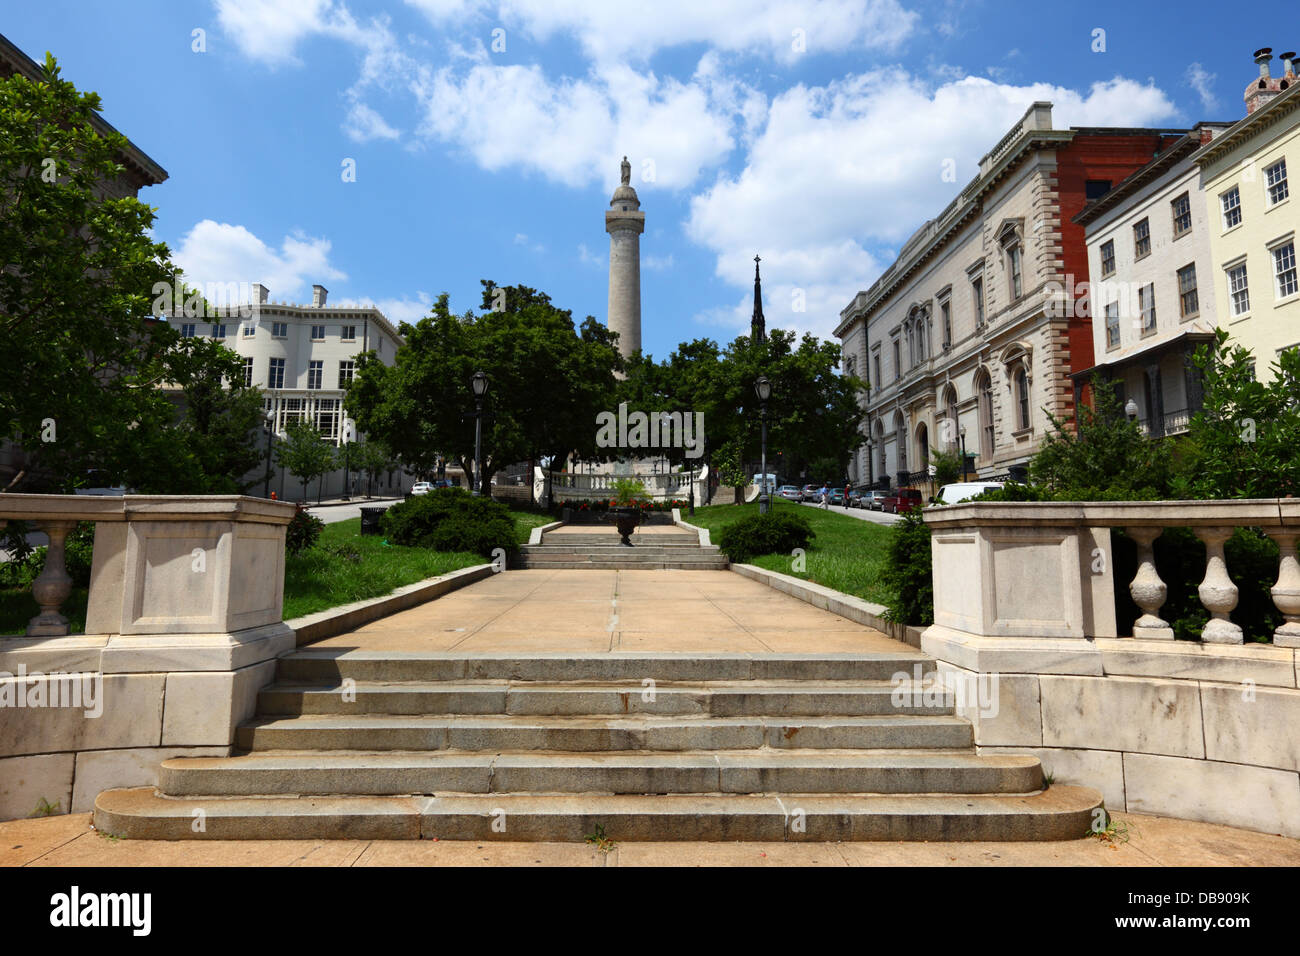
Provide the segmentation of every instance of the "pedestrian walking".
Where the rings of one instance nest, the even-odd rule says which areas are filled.
[[[829,489],[828,485],[824,484],[820,492],[821,502],[822,509],[828,509],[829,505]]]

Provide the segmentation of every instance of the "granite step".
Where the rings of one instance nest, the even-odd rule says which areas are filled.
[[[175,758],[161,761],[158,789],[169,796],[352,795],[378,796],[443,793],[604,793],[627,794],[800,792],[805,793],[1029,793],[1043,788],[1043,774],[1037,757],[1020,755],[977,755],[965,750],[790,750],[755,749],[726,751],[511,752],[421,751],[261,751],[230,757]]]
[[[316,683],[277,682],[262,690],[258,699],[258,715],[279,717],[297,715],[389,715],[646,716],[690,715],[722,717],[860,716],[895,715],[951,715],[954,695],[913,681],[908,667],[896,666],[907,680],[805,681],[769,680],[689,682],[657,682],[651,687],[638,682],[454,681],[332,681]]]
[[[319,839],[323,833],[337,839],[374,840],[417,839],[582,842],[599,828],[612,841],[1055,841],[1081,838],[1088,832],[1101,801],[1100,793],[1089,788],[1054,785],[1038,793],[1018,795],[737,794],[673,795],[517,794],[363,797],[168,798],[149,788],[103,791],[95,801],[94,823],[98,832],[122,838],[165,840]]]
[[[766,747],[776,749],[954,749],[973,745],[970,723],[952,716],[824,717],[787,718],[682,716],[570,717],[485,715],[477,716],[397,716],[362,714],[351,716],[304,716],[284,718],[260,718],[237,728],[237,746],[247,751],[294,750],[442,751],[447,750],[499,752],[540,750],[573,752],[750,750]]]

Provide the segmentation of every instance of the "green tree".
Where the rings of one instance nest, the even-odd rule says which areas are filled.
[[[374,481],[378,474],[391,469],[394,459],[393,453],[380,441],[368,437],[363,441],[352,444],[349,451],[351,464],[355,471],[366,474],[367,482],[365,494],[369,498],[373,493]]]
[[[69,490],[89,484],[124,484],[148,493],[234,490],[254,455],[255,437],[245,433],[253,400],[241,389],[218,384],[243,379],[229,374],[230,355],[209,344],[183,341],[173,325],[157,319],[154,304],[159,289],[180,288],[180,276],[165,245],[151,240],[154,209],[132,197],[116,197],[129,141],[117,132],[100,132],[93,124],[101,99],[61,79],[55,59],[48,54],[39,80],[16,74],[0,81],[0,254],[6,264],[0,273],[0,415],[4,436],[18,446],[20,463],[2,490]]]
[[[929,464],[934,466],[934,481],[938,487],[958,481],[962,473],[962,462],[960,452],[935,449],[930,449]]]
[[[1175,480],[1172,447],[1146,437],[1137,421],[1128,420],[1113,383],[1095,375],[1092,382],[1093,406],[1080,405],[1073,429],[1065,421],[1049,415],[1052,429],[1031,461],[1029,471],[1031,482],[1040,485],[1056,500],[1148,500],[1167,497]]]
[[[336,452],[334,447],[323,439],[319,431],[309,422],[299,420],[286,423],[284,436],[276,445],[276,462],[301,481],[303,486],[303,499],[307,498],[309,481],[319,477],[323,483],[323,476],[336,467]],[[318,489],[318,502],[322,491]]]
[[[1272,376],[1266,384],[1257,380],[1253,355],[1239,344],[1228,348],[1228,334],[1220,329],[1214,347],[1200,346],[1192,359],[1202,375],[1204,394],[1203,406],[1189,421],[1190,455],[1183,473],[1189,498],[1244,498],[1277,497],[1300,494],[1300,357],[1294,349],[1281,352],[1271,368]]]

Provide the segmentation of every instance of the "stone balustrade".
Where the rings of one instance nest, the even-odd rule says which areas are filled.
[[[1274,500],[1084,503],[966,503],[925,509],[923,515],[932,532],[934,621],[921,635],[921,648],[937,660],[937,673],[946,684],[971,690],[956,711],[972,722],[978,752],[1034,754],[1058,782],[1101,788],[1109,809],[1202,820],[1300,837],[1300,636],[1300,571],[1296,557],[1300,500]],[[1268,643],[1248,642],[1229,617],[1239,598],[1225,562],[1224,544],[1236,528],[1259,528],[1279,544],[1280,559],[1273,599],[1286,621]],[[1152,546],[1166,528],[1189,527],[1206,544],[1206,564],[1198,595],[1211,616],[1200,640],[1173,640],[1173,629],[1160,615],[1168,591],[1155,566]],[[1137,570],[1132,580],[1115,582],[1111,529],[1122,529],[1137,545]],[[1127,586],[1140,612],[1131,630],[1117,627],[1115,586]]]
[[[1295,550],[1300,531],[1300,499],[1254,499],[1222,501],[1039,503],[966,503],[925,510],[925,519],[932,532],[936,624],[966,633],[999,636],[1074,637],[1116,637],[1110,528],[1123,529],[1137,544],[1138,566],[1128,590],[1142,614],[1132,625],[1132,637],[1150,640],[1173,640],[1173,628],[1158,615],[1168,592],[1154,564],[1153,543],[1168,528],[1189,527],[1206,546],[1206,568],[1197,594],[1210,616],[1200,639],[1210,644],[1242,644],[1243,632],[1229,617],[1238,602],[1238,589],[1228,574],[1223,545],[1238,527],[1258,528],[1277,543],[1281,557],[1272,599],[1286,621],[1273,635],[1274,645],[1300,648],[1300,569]]]
[[[49,542],[44,568],[31,587],[41,612],[27,624],[28,638],[68,635],[68,622],[60,608],[73,589],[65,564],[65,537],[82,521],[94,521],[96,528],[86,633],[140,634],[232,632],[280,621],[283,590],[285,528],[296,510],[293,504],[241,496],[99,496],[0,494],[0,519],[28,521],[47,534]]]
[[[701,465],[694,471],[624,475],[606,473],[558,472],[552,475],[551,482],[552,492],[557,500],[592,498],[598,498],[610,495],[614,492],[615,482],[632,478],[643,483],[648,496],[657,500],[686,499],[690,495],[692,482],[694,482],[697,503],[702,501],[708,473],[707,466]]]
[[[294,631],[282,621],[285,534],[295,510],[294,504],[240,496],[97,496],[0,494],[0,519],[28,520],[51,538],[45,566],[32,588],[41,610],[23,634],[0,637],[0,819],[28,816],[39,805],[84,812],[102,789],[156,784],[158,764],[170,756],[226,756],[235,742],[235,728],[253,714],[258,691],[273,679],[276,656],[295,647]],[[64,564],[64,540],[80,520],[96,523],[85,633],[71,635],[62,608],[72,588]],[[68,706],[64,688],[83,688],[94,706]]]

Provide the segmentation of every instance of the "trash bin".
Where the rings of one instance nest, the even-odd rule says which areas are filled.
[[[360,533],[364,535],[377,535],[381,534],[380,525],[380,518],[386,509],[381,507],[360,507],[361,528]]]

